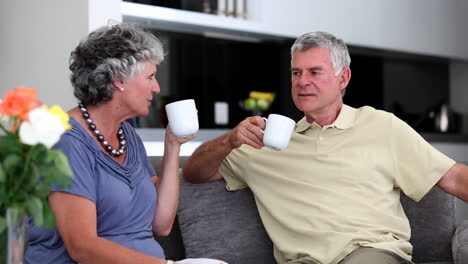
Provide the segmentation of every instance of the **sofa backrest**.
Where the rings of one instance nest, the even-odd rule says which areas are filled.
[[[180,201],[177,216],[187,258],[193,258],[206,257],[224,260],[230,264],[247,264],[251,263],[266,264],[276,263],[273,257],[273,245],[266,232],[262,223],[251,191],[247,188],[233,192],[227,192],[224,180],[201,184],[191,184],[181,178]]]
[[[452,262],[452,238],[456,228],[455,211],[455,197],[446,193],[437,187],[434,187],[421,201],[417,202],[413,201],[405,195],[401,193],[401,201],[406,214],[409,219],[412,232],[412,236],[410,241],[413,246],[413,260],[415,263],[436,262]]]

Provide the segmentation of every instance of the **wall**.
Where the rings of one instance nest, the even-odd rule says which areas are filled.
[[[426,54],[468,60],[468,16],[468,1],[462,0],[450,0],[446,1],[434,0],[397,0],[387,1],[363,0],[341,1],[299,0],[286,1],[282,0],[262,0],[261,10],[252,10],[252,19],[266,25],[269,29],[289,35],[299,35],[305,32],[320,30],[331,32],[345,40],[350,44],[361,46]],[[252,8],[258,8],[258,4]]]
[[[16,0],[14,1],[0,1],[0,57],[2,61],[0,65],[0,79],[2,83],[0,87],[0,98],[7,91],[21,85],[38,88],[38,98],[48,105],[58,104],[67,110],[76,104],[69,80],[68,60],[71,51],[88,32],[99,25],[106,24],[109,17],[121,22],[120,7],[120,0],[102,0],[98,1],[88,0],[71,1],[51,0],[32,1],[28,0]]]

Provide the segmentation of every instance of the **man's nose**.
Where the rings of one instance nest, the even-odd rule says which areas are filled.
[[[302,86],[306,86],[311,84],[311,82],[307,75],[306,74],[302,74],[299,79],[299,84]]]

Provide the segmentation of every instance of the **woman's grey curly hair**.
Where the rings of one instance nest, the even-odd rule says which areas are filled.
[[[115,25],[102,27],[92,32],[83,40],[79,44],[71,53],[69,70],[72,72],[70,78],[72,84],[74,88],[74,94],[76,98],[86,105],[95,105],[100,103],[104,103],[110,100],[115,89],[113,83],[116,77],[120,78],[124,81],[130,80],[133,76],[142,70],[141,63],[147,61],[158,64],[164,60],[164,50],[162,44],[152,33],[145,30],[140,26],[132,24],[119,24]]]

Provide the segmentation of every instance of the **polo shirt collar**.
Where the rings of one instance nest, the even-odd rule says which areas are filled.
[[[345,129],[349,128],[353,126],[355,122],[357,113],[357,109],[354,108],[343,104],[339,114],[336,120],[328,127],[335,127],[339,129]],[[306,117],[304,117],[297,123],[295,131],[299,133],[304,131],[308,129],[314,124],[316,124],[315,122],[311,123],[307,122]]]

